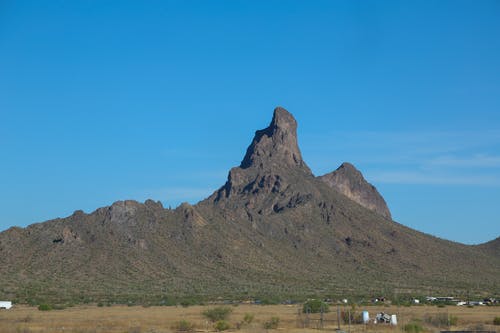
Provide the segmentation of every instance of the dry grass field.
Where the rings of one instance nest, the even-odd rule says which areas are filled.
[[[216,306],[167,307],[115,306],[108,307],[78,306],[62,310],[40,311],[35,307],[16,306],[10,310],[0,310],[0,333],[56,333],[60,332],[79,333],[146,333],[175,332],[175,324],[182,320],[192,323],[196,332],[215,332],[212,324],[201,313]],[[384,324],[370,325],[341,325],[342,330],[353,332],[404,332],[403,328],[406,323],[417,320],[427,332],[435,332],[449,327],[442,327],[438,324],[432,324],[424,318],[433,317],[456,317],[456,324],[449,329],[453,330],[464,329],[498,331],[499,326],[492,325],[493,319],[500,316],[500,307],[489,307],[485,306],[472,308],[452,306],[441,308],[434,306],[391,307],[383,306],[370,306],[366,307],[358,307],[356,311],[368,310],[372,318],[378,311],[398,315],[398,324],[395,328]],[[318,322],[311,319],[319,318],[319,315],[311,316],[309,328],[303,328],[299,315],[300,305],[239,305],[230,307],[232,311],[228,320],[231,326],[230,332],[320,332],[316,327]],[[333,306],[328,314],[324,315],[324,331],[334,331],[337,327],[336,307]],[[262,325],[272,317],[279,317],[280,321],[277,329],[266,330]],[[253,321],[238,328],[238,323],[243,322],[244,314],[253,314]],[[345,311],[351,307],[344,307]]]

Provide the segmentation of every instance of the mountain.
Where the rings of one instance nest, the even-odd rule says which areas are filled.
[[[320,177],[320,179],[333,188],[363,206],[375,212],[388,219],[392,219],[391,214],[383,197],[379,193],[375,187],[366,181],[361,172],[348,162],[344,162],[341,166],[334,171]]]
[[[174,209],[166,209],[158,202],[119,201],[88,214],[78,211],[68,217],[31,225],[25,228],[14,227],[0,233],[0,272],[3,280],[0,296],[33,302],[49,299],[76,301],[98,300],[139,301],[194,295],[198,297],[304,297],[310,295],[358,295],[446,293],[499,293],[500,277],[500,260],[495,243],[470,246],[444,240],[411,229],[393,221],[382,197],[351,165],[345,164],[328,176],[315,177],[303,159],[297,141],[297,122],[289,112],[282,108],[275,108],[270,126],[256,132],[240,165],[230,170],[225,184],[208,197],[195,205],[185,203]]]
[[[495,256],[500,257],[500,237],[497,238],[491,241],[478,245],[479,248],[490,253]]]

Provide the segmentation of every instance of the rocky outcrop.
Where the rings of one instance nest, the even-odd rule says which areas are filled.
[[[300,168],[307,173],[311,173],[310,169],[303,160],[297,141],[297,123],[293,116],[288,111],[281,107],[275,108],[272,120],[269,126],[262,130],[256,131],[254,139],[248,148],[245,156],[241,163],[240,168],[245,169],[253,167],[266,170],[287,167]]]
[[[255,201],[255,196],[260,197],[278,193],[286,189],[292,184],[300,183],[299,178],[312,177],[311,171],[302,158],[297,141],[297,122],[288,111],[281,107],[277,107],[274,111],[272,121],[268,127],[257,131],[239,167],[231,168],[226,184],[218,191],[213,200],[217,202],[235,195],[243,196],[252,195],[252,201]]]
[[[384,199],[373,185],[367,182],[359,170],[357,170],[351,163],[344,162],[341,166],[334,171],[318,178],[333,188],[359,204],[379,214],[388,219],[392,219],[389,209]]]

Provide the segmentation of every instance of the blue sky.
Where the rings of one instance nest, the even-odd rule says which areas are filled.
[[[0,230],[69,215],[77,208],[89,212],[118,200],[151,198],[173,207],[184,201],[196,203],[224,183],[229,169],[240,162],[255,130],[266,127],[277,104],[286,107],[299,121],[299,142],[304,158],[317,176],[333,170],[345,160],[354,163],[385,197],[397,222],[446,239],[472,244],[487,241],[500,235],[500,1],[48,1],[2,1],[0,8]]]

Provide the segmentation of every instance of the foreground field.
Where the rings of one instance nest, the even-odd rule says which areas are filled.
[[[215,332],[213,325],[201,313],[216,306],[169,307],[140,307],[114,306],[110,307],[80,306],[62,310],[40,311],[36,307],[17,306],[9,310],[0,310],[0,332],[43,333],[56,332],[85,333],[152,333],[175,332],[175,326],[179,321],[184,320],[194,325],[194,330],[201,332]],[[448,329],[447,323],[439,322],[431,322],[428,318],[456,318],[456,324],[449,329],[455,330],[462,329],[485,330],[495,331],[499,326],[492,326],[493,319],[500,316],[500,307],[476,307],[472,308],[451,306],[441,308],[433,306],[389,307],[370,306],[356,309],[358,313],[362,310],[368,310],[371,318],[380,311],[398,316],[398,324],[395,328],[383,324],[371,325],[340,325],[344,331],[359,332],[402,332],[405,324],[417,321],[427,332],[437,332],[441,329]],[[240,305],[229,307],[233,310],[228,320],[231,327],[228,331],[249,332],[259,332],[274,331],[264,329],[264,323],[274,317],[279,317],[279,326],[275,331],[288,332],[318,332],[319,315],[309,317],[309,328],[304,328],[305,316],[299,315],[301,307],[297,305]],[[336,307],[332,307],[331,312],[324,315],[323,330],[333,331],[338,327]],[[242,325],[238,329],[238,324],[243,322],[246,313],[254,316],[251,323]],[[351,307],[343,307],[339,310],[347,311]]]

